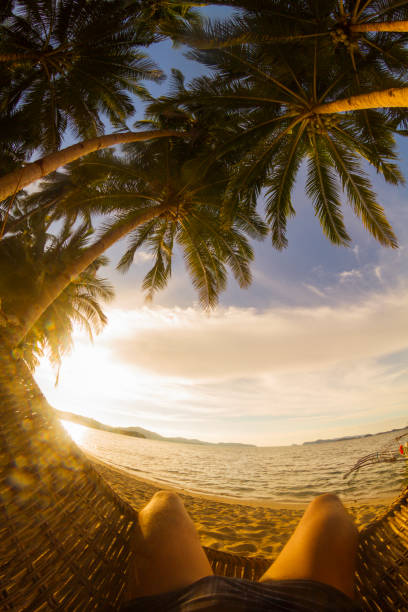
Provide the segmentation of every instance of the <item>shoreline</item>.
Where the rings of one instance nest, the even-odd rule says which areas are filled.
[[[193,492],[177,487],[157,482],[135,474],[130,470],[104,462],[90,453],[86,453],[92,464],[100,475],[105,478],[114,491],[137,511],[141,509],[159,489],[172,490],[180,495],[197,528],[202,545],[240,555],[265,557],[274,560],[294,530],[306,507],[308,502],[281,503],[272,501],[265,502],[254,499],[233,498]],[[394,497],[386,499],[370,499],[344,503],[360,529],[385,512]]]
[[[253,507],[262,507],[274,509],[300,509],[305,510],[309,502],[303,501],[289,501],[279,502],[275,500],[268,500],[257,498],[245,498],[230,496],[225,496],[188,489],[162,481],[152,479],[138,473],[131,469],[108,462],[103,461],[98,457],[86,451],[86,454],[93,464],[99,463],[103,466],[119,472],[123,472],[135,479],[159,490],[163,489],[172,491],[182,495],[194,497],[227,504],[248,506]],[[358,500],[341,500],[345,506],[365,506],[369,505],[388,506],[395,499],[396,495],[384,498],[374,497],[369,497]]]

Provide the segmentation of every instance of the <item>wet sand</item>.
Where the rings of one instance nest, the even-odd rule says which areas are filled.
[[[250,556],[260,556],[274,560],[290,536],[304,511],[306,504],[294,503],[260,502],[256,500],[247,500],[217,497],[210,495],[196,494],[168,486],[161,486],[154,482],[134,475],[129,471],[117,468],[88,455],[98,472],[106,479],[113,489],[135,509],[140,510],[149,500],[155,492],[161,489],[172,490],[179,493],[198,530],[203,545],[235,554]],[[385,511],[391,499],[387,500],[364,500],[345,504],[360,529]]]

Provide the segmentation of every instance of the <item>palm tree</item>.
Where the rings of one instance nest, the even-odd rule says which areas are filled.
[[[235,19],[231,25],[224,24],[197,31],[197,25],[189,27],[183,22],[184,40],[193,41],[196,45],[217,47],[217,50],[191,53],[193,58],[226,71],[229,79],[234,79],[237,68],[235,53],[243,42],[259,47],[268,53],[270,61],[283,61],[289,53],[316,55],[330,55],[334,64],[341,71],[336,78],[342,78],[342,92],[345,97],[339,100],[339,105],[334,111],[322,105],[316,105],[315,114],[361,109],[366,133],[371,135],[370,116],[365,109],[374,108],[398,109],[387,114],[393,120],[395,132],[401,126],[400,133],[406,134],[406,114],[399,109],[408,105],[408,90],[400,76],[404,74],[408,59],[405,36],[381,34],[381,39],[372,40],[366,35],[355,44],[343,45],[332,38],[339,21],[349,12],[355,20],[372,20],[374,15],[384,14],[390,20],[407,13],[407,7],[395,0],[381,1],[381,8],[376,0],[366,2],[359,8],[359,2],[349,2],[347,7],[341,0],[331,0],[317,10],[318,5],[301,2],[292,5],[280,0],[270,3],[265,1],[255,2],[215,2],[242,7],[246,10],[245,19]],[[144,138],[142,134],[125,133],[111,135],[80,143],[60,153],[42,159],[0,179],[0,201],[32,182],[79,156],[103,147]],[[238,72],[242,79],[245,74],[245,61]],[[174,35],[179,41],[182,36],[174,31]],[[174,3],[189,6],[198,3]],[[146,137],[160,137],[160,134],[151,134]],[[288,46],[296,42],[296,48]],[[378,89],[386,85],[387,89]]]
[[[120,132],[101,136],[77,143],[59,151],[48,155],[33,162],[27,163],[18,169],[6,174],[0,178],[0,203],[8,197],[17,194],[20,190],[34,182],[48,175],[59,168],[83,156],[96,151],[124,143],[142,141],[146,141],[157,138],[166,138],[170,136],[177,136],[176,130],[148,130],[140,132]],[[11,146],[5,155],[9,158],[14,153]],[[22,146],[19,140],[15,141],[20,148]]]
[[[47,152],[58,149],[67,130],[77,137],[86,138],[96,137],[104,132],[103,120],[107,119],[117,128],[126,128],[126,119],[135,111],[132,96],[145,96],[145,89],[139,81],[148,79],[159,80],[164,76],[141,49],[152,41],[152,35],[144,26],[139,29],[118,0],[18,0],[12,14],[0,25],[0,118],[7,119],[16,136],[20,136],[22,121],[36,128],[26,142],[27,154],[38,147]]]
[[[229,79],[234,79],[237,71],[240,77],[244,78],[246,66],[245,60],[238,71],[235,54],[240,52],[240,37],[251,37],[252,45],[260,47],[269,53],[270,61],[284,61],[290,52],[288,44],[293,41],[289,34],[275,38],[274,33],[285,31],[285,25],[297,28],[305,24],[311,31],[300,33],[298,37],[308,46],[312,39],[312,54],[330,54],[334,65],[339,67],[340,72],[337,78],[343,78],[342,91],[345,98],[338,100],[341,104],[335,112],[360,108],[367,135],[371,132],[369,116],[365,110],[369,108],[398,109],[388,114],[394,123],[396,132],[399,125],[403,128],[400,133],[405,134],[406,126],[406,115],[399,108],[408,106],[408,87],[401,87],[401,80],[398,76],[408,63],[407,50],[403,40],[387,38],[369,45],[367,53],[356,53],[355,47],[345,48],[341,54],[337,43],[333,44],[330,34],[335,18],[333,11],[338,5],[340,13],[342,4],[330,3],[318,22],[306,18],[308,3],[298,3],[292,8],[287,3],[276,1],[273,5],[286,7],[286,13],[281,14],[268,3],[263,2],[251,3],[239,2],[234,5],[245,7],[250,14],[246,21],[210,28],[206,33],[201,30],[193,35],[191,29],[183,35],[192,38],[195,44],[223,47],[217,50],[192,53],[193,58],[226,71]],[[32,182],[79,156],[106,146],[145,138],[142,134],[124,133],[105,136],[100,139],[93,139],[68,148],[65,153],[61,152],[42,159],[0,179],[0,201]],[[390,18],[407,9],[390,1],[386,13]],[[324,33],[315,30],[325,16],[329,22]],[[299,56],[306,52],[295,35],[296,47],[293,51]],[[316,115],[333,111],[321,105],[316,105]],[[262,18],[255,29],[256,20],[260,12]],[[376,2],[365,2],[365,10]],[[160,137],[162,134],[152,134],[145,137]],[[246,34],[241,32],[246,23]],[[356,64],[358,58],[358,70],[354,69]],[[348,56],[352,63],[347,65]],[[380,90],[386,84],[387,90]],[[280,25],[279,17],[284,23]],[[210,102],[205,98],[204,103]]]
[[[351,241],[342,218],[339,184],[343,187],[354,210],[374,237],[386,246],[397,247],[396,238],[372,189],[370,182],[361,165],[361,160],[368,162],[393,185],[404,180],[394,161],[396,157],[394,137],[397,122],[385,112],[371,109],[408,106],[408,87],[401,87],[402,79],[395,74],[388,74],[385,85],[393,85],[389,90],[374,91],[368,68],[358,83],[360,94],[350,95],[356,83],[351,71],[347,70],[343,61],[337,61],[334,53],[326,53],[327,44],[315,36],[312,45],[307,44],[312,53],[305,53],[306,45],[293,44],[282,46],[258,39],[258,32],[254,31],[255,42],[243,43],[236,39],[228,46],[229,37],[236,26],[218,24],[218,37],[224,36],[225,44],[215,48],[193,49],[189,55],[215,71],[214,77],[203,77],[194,81],[190,92],[178,98],[186,106],[201,104],[235,113],[236,134],[214,155],[217,159],[232,147],[242,147],[242,155],[230,183],[231,194],[242,194],[250,190],[255,198],[264,190],[267,218],[271,225],[273,245],[280,250],[287,245],[286,232],[287,218],[295,213],[291,195],[297,172],[303,160],[308,162],[307,191],[325,233],[334,244],[347,245]],[[203,47],[209,46],[211,26],[202,32]],[[299,20],[303,9],[293,5],[286,10],[296,13]],[[262,14],[263,1],[253,5]],[[285,6],[289,7],[289,3],[268,3]]]
[[[24,230],[3,240],[0,246],[0,294],[3,322],[12,328],[18,324],[18,318],[31,301],[36,299],[42,287],[60,268],[62,262],[67,262],[78,255],[86,240],[87,232],[86,227],[79,227],[75,232],[71,232],[70,225],[65,225],[57,236],[49,232],[50,221],[37,216],[35,220],[25,224]],[[98,269],[107,263],[106,258],[101,257],[79,275],[48,307],[21,343],[14,348],[14,355],[23,358],[32,370],[38,363],[38,358],[47,353],[51,362],[59,369],[62,357],[72,348],[72,335],[74,323],[81,326],[88,332],[91,341],[94,333],[99,333],[108,320],[99,303],[110,301],[113,297],[113,289],[107,281],[99,277],[97,273]]]
[[[225,22],[210,24],[204,30],[195,24],[184,24],[179,35],[182,40],[189,40],[192,46],[217,49],[245,44],[258,45],[266,51],[275,52],[275,58],[279,60],[279,54],[294,53],[298,55],[304,53],[312,57],[316,52],[316,42],[321,55],[330,55],[335,66],[342,66],[349,80],[349,95],[366,93],[368,84],[373,91],[394,87],[400,87],[406,84],[406,67],[408,63],[407,33],[402,30],[402,24],[408,24],[408,6],[399,0],[327,0],[320,2],[305,0],[290,4],[284,0],[269,0],[225,2],[221,0],[215,3],[241,7],[241,14]],[[375,30],[376,22],[380,17],[388,20],[378,25],[379,31]]]
[[[42,183],[40,191],[36,191],[30,195],[24,191],[5,201],[6,207],[13,199],[13,205],[8,216],[3,219],[3,226],[0,230],[0,237],[12,233],[18,233],[27,221],[40,214],[40,218],[46,216],[47,223],[59,222],[61,220],[73,226],[77,221],[91,229],[92,225],[91,213],[87,204],[90,194],[94,195],[94,190],[99,189],[109,175],[108,165],[99,165],[102,159],[107,162],[113,158],[111,148],[98,153],[90,154],[87,160],[87,164],[83,164],[80,159],[66,166],[63,171],[51,173]],[[96,165],[91,164],[93,160],[97,161]],[[77,207],[80,201],[82,208]]]
[[[133,10],[138,23],[139,22],[144,22],[148,28],[160,38],[168,37],[180,24],[191,23],[200,23],[200,15],[195,11],[193,7],[203,6],[208,3],[174,0],[124,0],[125,7],[129,10]]]
[[[201,3],[170,0],[153,0],[149,2],[134,0],[40,0],[19,0],[13,14],[11,1],[4,9],[3,22],[0,28],[0,126],[2,145],[0,154],[1,174],[0,201],[61,166],[89,152],[131,141],[162,136],[162,134],[141,134],[127,131],[125,120],[135,110],[130,94],[146,97],[146,89],[140,84],[142,79],[159,80],[164,76],[140,49],[169,35],[174,23],[199,22],[198,14],[191,9]],[[39,147],[46,151],[58,149],[67,129],[86,140],[57,153],[27,164],[30,155]],[[102,137],[104,115],[121,131]]]
[[[93,1],[85,0],[20,0],[16,5],[18,10],[0,26],[0,122],[1,140],[0,201],[65,164],[93,151],[123,143],[170,135],[168,133],[136,133],[127,131],[125,120],[135,110],[130,94],[146,97],[146,89],[140,84],[141,79],[161,79],[163,75],[140,48],[164,37],[159,31],[163,24],[179,20],[198,19],[190,7],[197,3],[171,2],[159,2],[145,3],[116,0]],[[39,147],[46,151],[58,148],[67,129],[86,140],[27,164],[27,159]],[[104,114],[120,131],[102,137]]]
[[[282,0],[213,0],[211,4],[228,6],[245,11],[246,15],[255,18],[263,15],[266,21],[273,19],[272,30],[261,27],[261,31],[257,33],[263,40],[284,42],[290,40],[303,40],[307,38],[331,36],[343,44],[351,33],[370,32],[408,32],[408,13],[406,2],[402,0],[327,0],[323,2],[312,2],[308,0],[299,0],[296,4]],[[241,42],[246,42],[245,33],[249,33],[247,26],[237,16],[237,22],[244,26],[241,32]]]
[[[258,0],[252,3],[245,0],[228,1],[216,0],[216,4],[235,6],[242,12],[226,22],[211,24],[203,30],[199,25],[184,24],[177,36],[193,46],[217,49],[245,44],[258,45],[265,49],[275,53],[275,59],[279,60],[280,55],[294,54],[298,55],[305,54],[312,58],[315,53],[317,40],[320,55],[331,56],[334,65],[342,67],[349,82],[347,96],[405,86],[408,61],[407,33],[408,17],[408,4],[399,0],[327,0],[320,2],[301,0],[295,3],[289,3],[284,0]],[[381,101],[370,100],[369,108],[389,107],[386,99],[391,97],[385,92]],[[393,99],[393,105],[407,106],[407,93],[400,92],[400,100]],[[404,114],[392,111],[388,115],[398,120],[405,129]],[[363,112],[362,116],[369,130],[368,116]],[[387,21],[378,22],[379,18]]]
[[[21,326],[13,341],[20,341],[68,284],[118,240],[129,235],[130,245],[120,263],[121,269],[126,269],[138,248],[144,244],[154,251],[155,264],[143,283],[150,296],[157,290],[164,287],[171,273],[171,260],[174,243],[182,248],[187,268],[198,292],[201,305],[209,307],[214,306],[219,293],[225,288],[228,265],[242,288],[250,282],[249,263],[254,256],[246,236],[261,239],[268,230],[256,212],[256,203],[236,200],[233,217],[227,221],[223,214],[222,204],[231,166],[231,155],[212,165],[210,176],[202,173],[202,155],[214,145],[215,134],[200,126],[199,118],[180,113],[177,119],[166,114],[151,121],[158,130],[175,124],[182,129],[189,129],[192,136],[184,141],[172,138],[153,141],[146,145],[128,144],[126,160],[116,157],[84,160],[83,164],[95,165],[103,180],[72,201],[71,214],[86,212],[88,216],[96,213],[109,214],[109,221],[100,228],[98,237],[73,260],[65,263],[62,270],[43,286],[40,295],[19,315]],[[105,177],[100,169],[104,167],[109,174]]]
[[[307,46],[314,45],[318,36],[322,52],[332,54],[336,62],[343,65],[350,75],[350,95],[364,91],[364,87],[369,81],[373,90],[382,89],[386,86],[393,86],[390,77],[403,78],[402,85],[406,80],[406,67],[408,63],[407,33],[408,29],[408,6],[398,0],[371,0],[367,1],[357,0],[333,0],[325,3],[323,7],[304,11],[302,22],[297,23],[292,10],[285,16],[278,16],[278,23],[284,29],[292,27],[293,39],[290,35],[288,39]],[[269,19],[269,26],[277,27],[276,21]],[[304,24],[309,21],[305,32]],[[378,22],[379,18],[387,21]],[[297,31],[293,31],[294,23]]]

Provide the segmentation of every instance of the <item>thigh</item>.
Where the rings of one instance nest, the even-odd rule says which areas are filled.
[[[211,567],[199,540],[199,537],[192,520],[188,514],[180,497],[174,493],[166,491],[160,491],[154,495],[152,499],[139,514],[139,521],[137,533],[135,539],[135,560],[130,571],[129,582],[129,587],[126,599],[162,593],[182,588],[206,576],[212,575]]]
[[[336,495],[327,494],[318,497],[311,502],[293,534],[276,560],[260,580],[309,579],[328,584],[340,590],[350,597],[354,597],[354,577],[358,540],[358,531],[353,521]]]

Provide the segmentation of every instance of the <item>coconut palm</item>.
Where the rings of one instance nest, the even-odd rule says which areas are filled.
[[[277,32],[281,34],[289,27],[295,28],[296,47],[291,51],[285,45],[280,54],[294,53],[299,56],[305,53],[304,45],[312,41],[314,55],[318,49],[322,53],[331,55],[334,65],[343,67],[343,89],[346,96],[354,95],[353,101],[357,104],[361,100],[356,93],[375,92],[369,99],[363,97],[363,108],[386,108],[408,106],[408,87],[401,88],[402,80],[398,77],[407,64],[407,50],[403,40],[387,34],[383,40],[362,42],[363,52],[352,45],[340,45],[333,39],[334,25],[352,9],[353,19],[373,20],[373,15],[384,15],[389,20],[404,16],[406,10],[405,3],[394,0],[373,0],[360,5],[358,1],[345,3],[340,0],[323,3],[307,2],[289,3],[278,0],[271,2],[265,0],[254,2],[224,2],[220,0],[215,4],[227,4],[246,9],[246,21],[213,28],[204,35],[201,29],[198,38],[192,35],[192,30],[185,32],[186,25],[184,21],[184,38],[189,37],[196,44],[218,46],[241,43],[249,33],[252,43],[275,49],[275,61],[279,61],[276,51],[284,42],[293,41],[290,35],[280,36],[277,46],[276,39],[277,24],[282,23]],[[0,201],[22,187],[56,169],[62,164],[75,159],[80,155],[107,146],[140,138],[137,134],[128,133],[112,135],[78,144],[59,157],[47,158],[0,179]],[[402,135],[406,132],[406,112],[397,111],[389,114],[397,130],[400,125]],[[366,125],[366,132],[370,134],[369,116],[364,111],[361,116]],[[195,55],[198,60],[215,64],[206,57]],[[189,6],[196,3],[174,3]],[[179,41],[180,33],[172,32]],[[259,23],[253,20],[259,19],[259,14],[263,18]],[[345,86],[344,78],[348,80],[349,88]],[[382,91],[378,88],[385,86],[389,89]],[[348,101],[344,100],[343,107],[347,108]],[[296,39],[298,28],[303,28]],[[225,64],[225,52],[221,65]],[[356,57],[358,61],[358,71],[356,67]],[[317,38],[320,44],[316,48]],[[320,108],[319,113],[326,112]]]
[[[203,77],[194,81],[190,92],[178,99],[186,106],[200,104],[235,112],[236,135],[216,152],[216,159],[232,147],[242,146],[242,161],[236,165],[230,184],[231,194],[243,194],[249,190],[255,198],[264,190],[267,218],[271,225],[273,245],[279,249],[287,246],[286,229],[287,218],[294,214],[291,194],[300,165],[304,159],[308,164],[307,191],[325,233],[334,244],[345,245],[350,244],[350,237],[345,228],[341,211],[340,185],[345,190],[347,199],[372,235],[384,245],[396,247],[397,240],[372,189],[371,184],[361,165],[362,161],[368,162],[392,184],[402,182],[402,176],[394,162],[397,158],[394,139],[397,121],[381,110],[373,109],[408,106],[408,87],[401,87],[403,80],[393,73],[384,76],[384,84],[392,86],[387,91],[374,91],[369,69],[358,80],[359,94],[350,95],[356,82],[350,70],[346,70],[344,61],[337,61],[334,53],[326,53],[327,41],[314,36],[311,53],[306,53],[303,44],[276,45],[258,39],[258,32],[254,32],[255,42],[244,43],[234,39],[228,47],[228,38],[235,26],[225,25],[223,33],[218,23],[218,37],[224,36],[225,44],[213,49],[193,49],[188,55],[216,71],[213,77]],[[286,9],[296,14],[300,21],[303,3]],[[202,34],[203,47],[209,42],[210,25]],[[262,13],[263,1],[252,5]],[[320,3],[312,3],[310,7],[318,7]],[[272,1],[268,7],[280,4]]]
[[[72,233],[68,224],[56,235],[49,231],[50,222],[38,217],[26,223],[23,231],[8,237],[0,243],[0,294],[2,315],[5,324],[12,328],[18,325],[19,318],[29,303],[37,298],[44,284],[81,250],[85,242],[87,234],[86,228],[81,227]],[[106,258],[101,257],[85,270],[52,302],[20,344],[15,349],[15,354],[23,358],[32,370],[38,363],[38,359],[45,354],[49,356],[51,363],[59,369],[63,355],[70,351],[73,342],[72,337],[74,325],[79,325],[87,331],[91,340],[94,333],[99,333],[108,320],[101,307],[101,302],[109,302],[113,297],[113,289],[107,281],[98,276],[98,269],[107,263]]]
[[[91,1],[85,0],[21,0],[11,18],[5,19],[0,28],[0,126],[1,130],[0,167],[0,201],[63,165],[93,151],[123,143],[161,136],[161,134],[143,134],[126,131],[125,119],[135,110],[129,93],[145,97],[146,92],[140,83],[141,79],[160,79],[162,74],[140,49],[168,35],[174,22],[198,21],[198,17],[191,7],[202,5],[198,2],[118,0]],[[76,145],[32,163],[22,165],[39,146],[47,150],[58,146],[67,128],[75,135],[88,138]],[[103,132],[103,114],[121,131],[109,135],[91,138]],[[10,13],[12,5],[11,1],[8,5]]]
[[[96,154],[90,154],[87,164],[83,164],[80,159],[71,163],[62,171],[50,174],[41,184],[41,190],[30,194],[24,191],[5,201],[5,206],[13,204],[12,209],[3,221],[3,226],[0,230],[0,237],[12,233],[19,232],[24,225],[30,219],[46,217],[47,224],[62,220],[72,226],[78,221],[89,229],[92,227],[91,213],[92,209],[87,206],[88,200],[100,187],[109,175],[108,165],[99,165],[102,159],[107,162],[113,158],[111,151],[108,149]],[[93,158],[97,161],[97,165],[92,164]]]
[[[209,25],[204,30],[198,26],[184,24],[178,37],[194,46],[217,49],[245,44],[258,45],[271,52],[274,48],[277,62],[280,54],[306,55],[312,58],[316,51],[317,40],[320,55],[330,56],[334,65],[343,68],[344,76],[349,80],[349,89],[344,93],[349,96],[370,91],[378,91],[388,88],[404,87],[407,83],[406,70],[408,63],[408,4],[399,0],[329,0],[320,2],[305,0],[290,4],[283,0],[231,1],[216,0],[216,4],[240,7],[240,13],[226,21]],[[406,130],[405,120],[406,112],[392,112],[388,116],[398,120],[402,129]],[[369,132],[369,117],[363,111],[362,116]],[[380,105],[388,108],[386,93]],[[399,103],[406,106],[408,102],[406,94]]]
[[[59,168],[92,152],[130,142],[137,142],[146,141],[157,138],[165,138],[178,135],[175,130],[148,130],[136,132],[120,132],[104,135],[77,143],[66,148],[29,163],[25,163],[17,169],[0,177],[0,204],[9,196],[13,196],[25,187],[42,178],[47,176]],[[15,147],[19,147],[18,151],[23,150],[20,137],[15,141],[11,141],[4,150],[4,156],[6,160],[11,161],[15,155]]]
[[[141,49],[151,42],[152,36],[143,28],[137,28],[122,6],[120,2],[107,0],[17,0],[12,16],[4,20],[0,27],[0,117],[7,119],[15,131],[16,137],[20,136],[21,125],[27,123],[35,127],[35,133],[26,141],[27,153],[38,147],[46,151],[58,149],[67,130],[77,137],[88,138],[103,134],[103,119],[108,119],[114,126],[123,128],[127,119],[134,111],[133,95],[145,95],[145,89],[139,82],[143,79],[161,80],[162,74]]]
[[[148,29],[158,37],[161,38],[171,35],[175,27],[185,23],[200,23],[200,17],[193,7],[202,6],[206,3],[175,0],[124,0],[124,5],[128,11],[132,11],[138,23],[143,22]]]
[[[227,223],[223,213],[222,203],[231,167],[231,155],[212,165],[211,174],[205,175],[202,171],[202,155],[215,145],[216,133],[201,127],[199,118],[180,113],[176,117],[165,114],[152,120],[152,124],[159,130],[175,125],[183,130],[189,129],[190,136],[184,140],[172,138],[154,141],[146,145],[128,144],[125,161],[119,157],[84,159],[82,164],[96,166],[99,176],[103,177],[102,167],[107,173],[99,184],[95,184],[63,206],[81,215],[86,207],[86,215],[101,214],[108,215],[107,221],[99,229],[97,237],[84,248],[75,260],[65,263],[61,274],[57,274],[43,287],[40,295],[20,315],[21,327],[16,337],[20,341],[48,307],[65,288],[70,279],[75,278],[119,239],[129,235],[129,246],[120,263],[120,269],[126,269],[138,248],[146,244],[154,253],[154,265],[144,282],[144,287],[151,297],[156,290],[164,287],[171,273],[171,261],[174,244],[178,244],[184,255],[186,265],[203,306],[210,307],[215,305],[219,294],[225,287],[228,267],[243,288],[250,282],[249,264],[254,255],[246,237],[261,239],[268,229],[256,213],[256,203],[242,200],[235,202],[234,217]]]
[[[114,205],[112,209],[106,209],[106,188],[109,192],[115,162],[118,158],[113,155],[112,150],[107,149],[97,152],[90,153],[86,159],[80,158],[64,167],[64,170],[48,174],[41,184],[41,190],[28,195],[23,191],[4,200],[5,208],[9,207],[12,200],[14,208],[3,221],[3,231],[0,230],[0,237],[10,232],[18,231],[21,224],[34,215],[46,212],[54,222],[62,218],[73,223],[80,217],[82,222],[90,223],[91,214],[96,212],[104,214],[117,211]],[[151,119],[137,122],[135,127],[150,129],[138,132],[141,141],[150,134],[165,137],[172,135],[182,138],[182,147],[186,147],[187,138],[194,143],[195,156],[200,152],[200,139],[196,119],[186,120],[186,113],[178,108],[172,101],[162,98],[148,106]],[[222,125],[226,117],[223,112],[218,123],[213,112],[206,113],[205,108],[200,108],[195,111],[200,114],[201,131],[205,130],[205,139],[211,138],[215,142],[217,138],[221,141],[229,130]],[[184,79],[179,71],[173,70],[173,90],[176,94],[181,92],[185,93]],[[101,201],[102,208],[98,208],[97,201]],[[204,150],[208,151],[208,145]]]
[[[256,2],[238,1],[229,3],[221,1],[216,4],[230,4],[241,8],[241,12],[229,20],[209,25],[203,29],[193,24],[185,24],[181,39],[190,40],[190,45],[217,49],[245,44],[258,45],[271,53],[275,51],[275,59],[279,60],[279,54],[305,54],[312,58],[318,47],[320,55],[331,56],[332,63],[343,69],[349,82],[348,96],[366,92],[368,87],[372,91],[404,86],[406,82],[406,67],[408,63],[408,6],[399,0],[327,0],[320,2],[306,0],[292,3],[281,0],[260,0]],[[378,23],[378,18],[388,21]]]
[[[392,83],[391,77],[406,77],[406,67],[408,63],[408,8],[405,2],[397,0],[330,0],[323,2],[305,2],[290,3],[277,0],[271,3],[262,2],[249,5],[245,1],[245,17],[235,19],[230,26],[222,27],[222,36],[214,39],[211,44],[222,44],[233,39],[253,43],[283,47],[290,46],[292,52],[314,54],[316,40],[319,39],[319,53],[331,56],[334,63],[342,66],[349,76],[351,95],[363,91],[369,81],[372,90],[401,85],[397,82]]]
[[[347,46],[357,39],[350,40],[349,36],[357,33],[376,32],[408,32],[408,12],[406,2],[402,0],[299,0],[296,4],[283,0],[214,0],[211,4],[229,6],[240,10],[240,14],[235,15],[237,25],[242,27],[240,34],[240,42],[247,42],[246,34],[252,39],[252,35],[257,36],[265,42],[305,41],[307,39],[331,37],[336,41],[343,44],[349,39]],[[257,32],[251,31],[241,16],[243,12],[252,20],[262,15],[269,24],[263,28],[261,23],[257,22],[261,29]],[[238,42],[238,29],[236,38]]]

